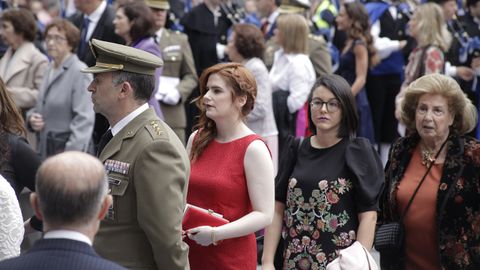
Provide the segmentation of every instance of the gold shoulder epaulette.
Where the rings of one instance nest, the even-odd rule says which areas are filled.
[[[159,120],[152,120],[147,123],[146,128],[149,132],[153,138],[159,138],[165,136],[165,132],[163,129]]]

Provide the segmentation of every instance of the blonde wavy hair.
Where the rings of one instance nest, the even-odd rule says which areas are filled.
[[[413,19],[417,20],[416,32],[418,33],[416,39],[419,47],[426,47],[432,45],[438,46],[441,50],[445,52],[449,49],[451,42],[452,38],[449,32],[444,18],[444,14],[442,8],[438,4],[432,3],[425,3],[417,7]]]
[[[426,94],[437,94],[442,96],[447,99],[449,110],[454,117],[454,119],[451,131],[463,135],[473,130],[476,126],[478,117],[476,108],[471,101],[462,90],[457,82],[452,77],[436,73],[423,76],[412,82],[407,88],[405,92],[405,96],[401,104],[401,119],[408,129],[412,130],[416,130],[415,123],[415,118],[416,110],[420,97]]]

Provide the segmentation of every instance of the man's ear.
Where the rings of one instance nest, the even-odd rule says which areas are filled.
[[[43,217],[40,210],[38,195],[37,196],[36,192],[32,192],[30,195],[30,202],[33,209],[35,213],[35,215],[39,220],[43,220]]]
[[[106,195],[102,203],[102,205],[98,214],[98,218],[99,220],[103,220],[106,215],[108,211],[108,208],[112,205],[113,199],[111,195],[109,194],[107,195]]]
[[[119,93],[119,98],[123,99],[124,98],[129,97],[134,95],[132,86],[131,85],[129,82],[126,81],[121,83],[121,89]]]

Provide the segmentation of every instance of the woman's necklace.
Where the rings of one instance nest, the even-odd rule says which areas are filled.
[[[427,167],[434,162],[435,162],[435,152],[433,151],[427,150],[422,148],[421,146],[421,150],[422,164],[423,165]]]

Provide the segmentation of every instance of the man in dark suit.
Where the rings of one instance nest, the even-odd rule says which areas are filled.
[[[68,19],[81,30],[81,39],[77,51],[77,55],[79,59],[86,63],[88,67],[95,65],[95,58],[88,46],[89,39],[97,39],[115,43],[124,44],[124,40],[122,38],[115,34],[115,28],[113,24],[113,20],[115,16],[115,11],[112,6],[109,6],[105,0],[76,0],[74,1],[76,9],[80,12],[73,15]],[[108,123],[105,117],[97,113],[95,117],[95,122],[93,134],[93,141],[96,145],[99,142],[101,135],[107,131],[108,127]]]
[[[114,202],[101,226],[94,243],[95,250],[102,256],[133,270],[183,270],[188,269],[188,245],[182,241],[181,224],[185,207],[187,186],[190,169],[189,159],[182,143],[170,127],[157,117],[153,109],[148,106],[147,102],[155,87],[154,73],[163,63],[161,59],[147,52],[135,48],[93,39],[90,46],[97,57],[96,65],[82,71],[94,73],[94,79],[88,88],[91,93],[95,112],[105,115],[111,126],[100,142],[98,153],[99,158],[105,165]]]
[[[18,257],[0,262],[0,270],[82,270],[86,269],[93,270],[124,270],[125,268],[99,257],[92,247],[92,242],[98,230],[100,221],[104,218],[112,201],[112,196],[107,194],[108,186],[104,169],[101,163],[95,158],[90,155],[79,152],[65,152],[48,159],[41,165],[37,173],[36,192],[31,194],[30,200],[37,216],[42,219],[45,233],[43,239],[37,241],[30,250]]]

